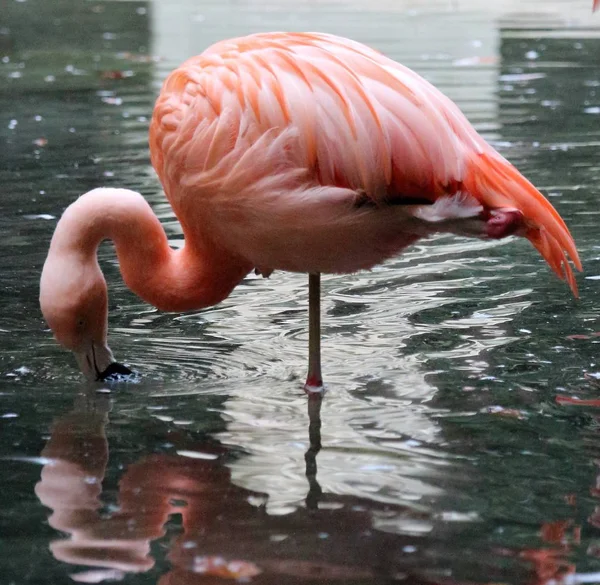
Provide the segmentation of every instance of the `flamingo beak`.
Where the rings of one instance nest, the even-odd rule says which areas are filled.
[[[93,342],[83,350],[74,352],[78,364],[81,371],[88,380],[93,381],[102,381],[118,379],[119,376],[127,376],[133,373],[129,368],[115,361],[112,353],[109,347],[105,344],[98,344]]]
[[[118,362],[113,362],[102,372],[99,375],[99,379],[103,381],[118,380],[122,376],[129,376],[133,374],[133,371],[126,366]]]

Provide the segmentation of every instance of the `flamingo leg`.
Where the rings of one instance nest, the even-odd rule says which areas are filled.
[[[305,385],[305,391],[310,393],[323,391],[323,383],[321,369],[321,347],[320,314],[320,273],[311,273],[309,276],[309,362],[307,379]]]

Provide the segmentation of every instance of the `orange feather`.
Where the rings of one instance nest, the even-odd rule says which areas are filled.
[[[573,240],[565,223],[546,198],[506,160],[494,153],[485,153],[472,157],[469,162],[469,168],[464,185],[465,189],[490,209],[515,207],[524,215],[526,229],[525,235],[540,253],[559,278],[567,281],[574,295],[578,296],[577,285],[565,252],[569,255],[578,270],[582,270],[581,262]]]

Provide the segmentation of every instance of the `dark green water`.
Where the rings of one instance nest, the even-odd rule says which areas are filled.
[[[119,581],[130,584],[209,585],[235,574],[256,584],[337,583],[498,583],[539,584],[600,582],[600,410],[587,403],[571,404],[564,399],[600,399],[600,244],[598,189],[600,178],[600,16],[591,16],[588,1],[348,2],[203,1],[111,2],[8,0],[0,3],[0,522],[0,585]],[[369,273],[324,278],[324,370],[330,388],[322,403],[308,401],[301,388],[306,364],[306,278],[300,275],[275,274],[268,280],[250,277],[222,305],[190,315],[163,315],[139,301],[123,286],[110,245],[103,248],[100,259],[110,287],[111,346],[117,355],[142,373],[139,382],[112,386],[108,394],[83,383],[70,356],[57,347],[43,323],[37,303],[39,274],[57,217],[80,194],[99,185],[131,187],[147,196],[175,242],[181,235],[150,166],[146,141],[148,120],[161,79],[176,64],[220,38],[275,29],[328,31],[369,43],[419,71],[457,101],[479,131],[550,197],[573,231],[586,272],[578,278],[582,298],[576,302],[525,241],[486,243],[446,236],[433,239]]]

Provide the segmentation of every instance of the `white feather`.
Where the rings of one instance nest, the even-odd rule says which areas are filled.
[[[440,198],[431,205],[414,206],[413,216],[424,221],[431,223],[437,223],[461,219],[466,219],[479,216],[483,210],[482,206],[475,198],[468,194],[464,193],[457,193],[457,194]]]

